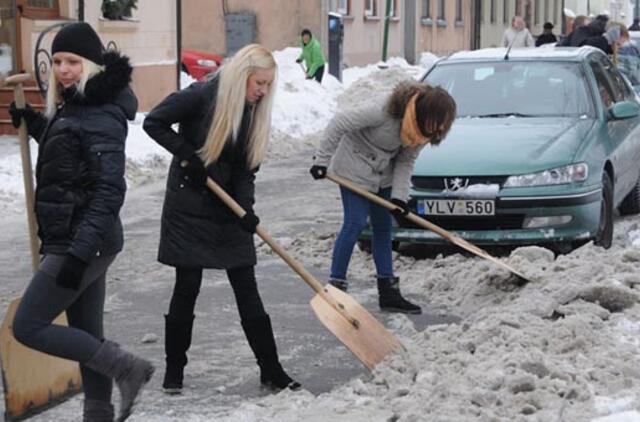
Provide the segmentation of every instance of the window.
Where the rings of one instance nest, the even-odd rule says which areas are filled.
[[[393,0],[391,1],[390,16],[392,18],[398,18],[399,16],[398,4],[399,0]],[[386,14],[386,9],[385,12]]]
[[[580,63],[517,61],[508,60],[482,63],[466,62],[451,63],[441,62],[434,67],[425,78],[425,82],[433,86],[441,86],[449,91],[456,103],[458,117],[467,116],[504,117],[514,113],[530,117],[539,116],[572,116],[593,115],[593,103],[589,94],[585,76]]]
[[[431,4],[430,0],[423,0],[422,3],[422,17],[423,19],[427,19],[431,18]]]
[[[462,17],[462,0],[456,0],[456,22],[462,22],[463,18]]]
[[[503,2],[503,22],[504,24],[508,24],[510,22],[509,11],[509,6],[508,8],[509,1],[507,0]]]
[[[544,9],[545,7],[544,14],[544,22],[550,22],[550,2],[549,0],[545,0],[545,2]],[[554,19],[553,19],[554,21],[556,20]]]
[[[438,19],[441,20],[445,20],[445,0],[439,0],[438,3]]]
[[[496,7],[495,0],[491,0],[490,3],[490,21],[491,23],[495,23],[496,21]]]
[[[351,0],[330,0],[329,3],[329,9],[331,12],[335,12],[339,13],[343,15],[349,15],[351,8]]]
[[[541,17],[541,4],[540,0],[535,0],[535,6],[534,4],[535,9],[534,18],[534,25],[536,25],[540,23]]]
[[[42,18],[54,18],[59,16],[58,0],[27,0],[24,5],[23,16],[29,18],[33,18],[37,19]]]
[[[615,86],[614,81],[610,78],[610,74],[599,60],[595,59],[590,62],[590,66],[592,70],[597,83],[598,91],[604,107],[608,108],[615,102],[620,101],[621,95],[617,86]]]
[[[365,16],[370,17],[377,16],[377,1],[375,0],[365,0],[365,13],[364,11]]]

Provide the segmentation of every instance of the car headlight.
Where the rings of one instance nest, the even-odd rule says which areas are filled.
[[[588,165],[585,163],[578,163],[530,174],[514,176],[510,176],[505,182],[504,187],[524,187],[550,185],[566,184],[574,182],[580,182],[586,180],[588,176]]]
[[[196,63],[201,66],[212,67],[216,67],[217,65],[217,64],[214,60],[202,59],[198,59]]]

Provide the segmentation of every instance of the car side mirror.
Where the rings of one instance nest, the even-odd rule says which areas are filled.
[[[621,101],[614,104],[609,108],[609,112],[611,119],[618,120],[631,118],[636,117],[640,115],[640,106],[636,102],[628,101]]]

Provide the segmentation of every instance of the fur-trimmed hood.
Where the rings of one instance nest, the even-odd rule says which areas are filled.
[[[137,99],[129,86],[133,69],[129,62],[129,58],[116,51],[107,51],[103,54],[104,66],[104,70],[90,78],[87,82],[84,91],[83,99],[87,104],[98,105],[113,103],[121,107],[129,120],[133,119],[137,110],[138,104]]]

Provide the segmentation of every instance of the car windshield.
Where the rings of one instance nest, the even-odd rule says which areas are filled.
[[[439,85],[449,91],[457,103],[458,117],[509,117],[578,116],[591,115],[592,103],[585,84],[582,70],[578,63],[569,63],[521,61],[506,61],[502,62],[462,63],[439,64],[425,77],[425,82],[435,86]]]

